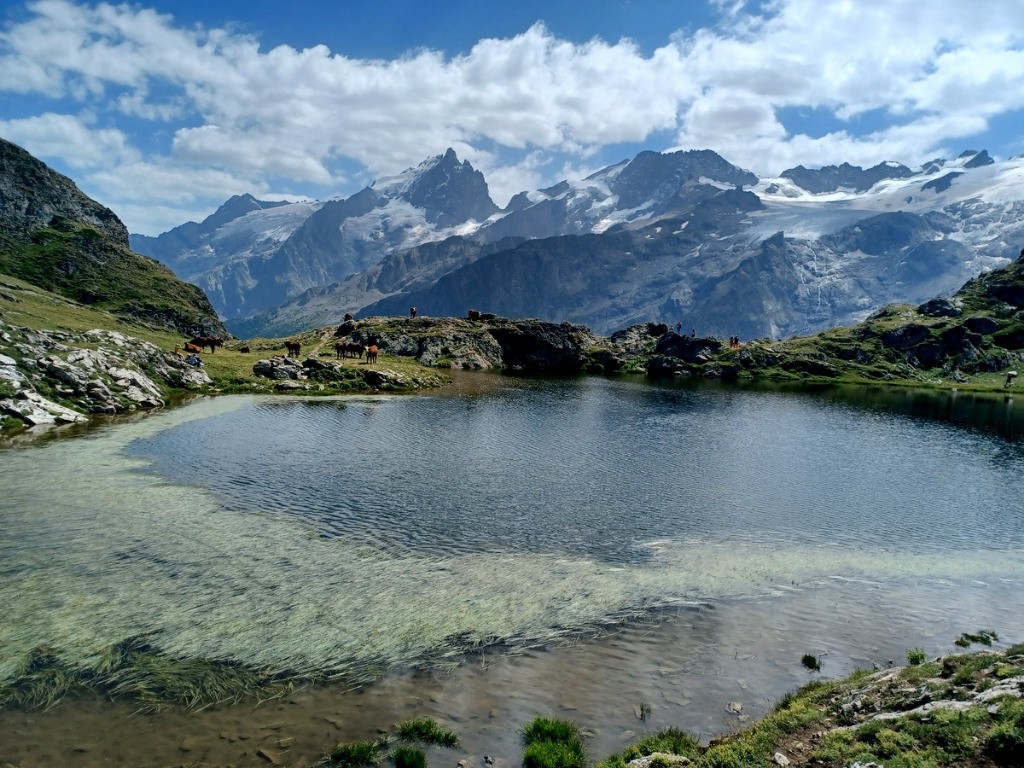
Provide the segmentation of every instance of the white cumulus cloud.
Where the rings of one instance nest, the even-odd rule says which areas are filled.
[[[89,171],[86,190],[124,216],[133,230],[151,233],[182,223],[185,212],[213,208],[236,191],[276,190],[282,194],[347,195],[374,178],[399,172],[451,146],[484,171],[499,205],[516,192],[555,183],[562,169],[594,167],[596,157],[622,159],[641,148],[713,149],[734,163],[768,177],[796,164],[917,162],[982,136],[996,120],[1024,109],[1024,4],[1018,0],[987,0],[982,7],[957,0],[859,0],[855,1],[779,0],[758,5],[735,0],[712,0],[719,23],[696,31],[665,29],[664,43],[646,54],[631,40],[572,42],[559,38],[541,21],[511,37],[482,39],[458,56],[424,48],[393,59],[357,59],[323,46],[262,48],[258,37],[230,30],[182,26],[170,15],[135,5],[34,0],[0,30],[0,104],[0,133],[47,160]],[[195,185],[177,217],[171,182],[177,180]],[[149,172],[162,181],[147,185],[151,206],[133,188]],[[1004,151],[1024,151],[1024,132],[1008,140]]]

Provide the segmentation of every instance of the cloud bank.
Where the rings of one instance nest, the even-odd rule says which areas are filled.
[[[391,60],[354,59],[324,47],[262,49],[258,38],[230,30],[180,26],[173,17],[143,7],[36,0],[0,30],[0,134],[72,174],[83,188],[119,213],[133,231],[154,234],[191,218],[201,218],[231,194],[335,196],[350,194],[380,176],[394,174],[450,146],[485,173],[496,201],[629,156],[638,149],[714,149],[731,162],[767,177],[799,164],[815,166],[846,161],[867,165],[891,158],[912,164],[959,151],[1024,110],[1024,5],[1018,0],[987,0],[983,10],[961,0],[860,0],[856,3],[776,0],[752,9],[742,2],[717,2],[718,24],[688,33],[665,29],[665,43],[647,55],[631,40],[576,43],[557,38],[541,21],[511,38],[480,40],[464,55],[421,49]],[[1024,152],[1024,130],[1013,128],[987,148],[996,155]]]

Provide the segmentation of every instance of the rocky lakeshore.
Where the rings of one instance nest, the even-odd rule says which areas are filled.
[[[673,729],[647,738],[598,764],[600,768],[643,768],[672,766],[715,767],[751,766],[849,768],[952,766],[965,768],[1024,766],[1024,644],[1003,650],[942,657],[926,661],[920,648],[907,651],[908,666],[859,671],[844,680],[815,682],[784,697],[767,717],[748,729],[702,746],[696,739]],[[991,643],[990,633],[968,636]]]
[[[80,332],[64,331],[40,331],[8,324],[0,320],[0,413],[8,422],[7,426],[33,426],[86,422],[91,414],[115,414],[163,407],[169,402],[168,389],[195,390],[211,385],[211,379],[202,369],[187,364],[182,357],[162,350],[153,344],[115,331],[95,329]]]

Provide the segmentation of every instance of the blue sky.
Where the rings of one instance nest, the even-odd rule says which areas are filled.
[[[987,149],[997,160],[1024,153],[1024,3],[1019,0],[760,0],[525,0],[508,4],[398,0],[155,2],[113,4],[64,0],[0,1],[0,136],[27,148],[118,214],[134,233],[153,234],[207,215],[233,194],[250,192],[264,199],[329,198],[350,195],[379,177],[395,174],[451,147],[485,174],[494,200],[503,206],[513,194],[585,175],[644,150],[711,149],[765,178],[797,165],[811,167],[848,162],[866,167],[890,159],[912,166],[969,149]]]

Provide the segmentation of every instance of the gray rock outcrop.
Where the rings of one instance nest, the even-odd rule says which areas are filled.
[[[0,319],[0,416],[30,427],[87,421],[89,414],[111,414],[158,408],[166,404],[165,387],[192,389],[209,385],[212,381],[201,368],[191,366],[176,354],[167,352],[150,343],[114,331],[95,329],[82,332],[34,330],[5,323]]]

